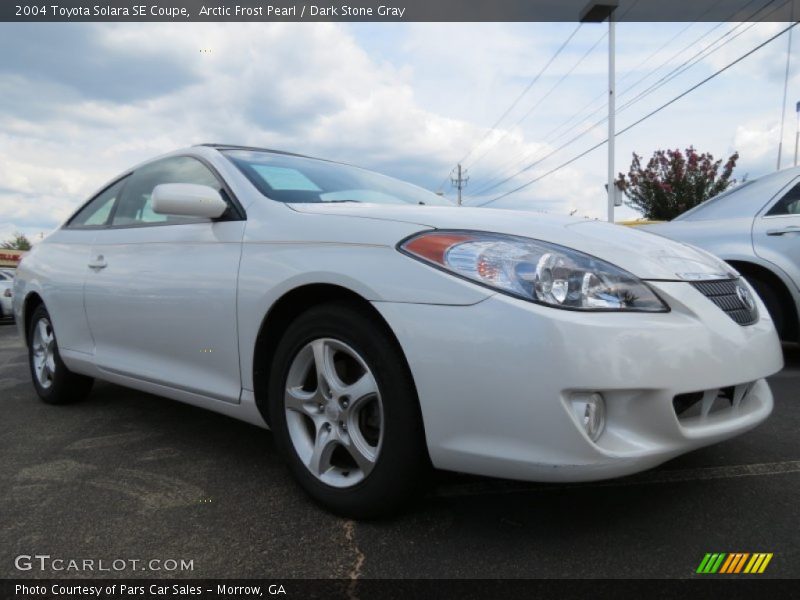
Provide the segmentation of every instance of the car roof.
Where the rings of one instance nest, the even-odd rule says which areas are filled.
[[[709,209],[715,212],[724,211],[731,206],[732,198],[736,201],[752,196],[746,208],[745,212],[752,211],[753,215],[764,209],[777,195],[800,175],[800,167],[789,167],[744,181],[708,199],[678,216],[673,221],[680,221],[705,220],[703,216],[707,217]],[[718,219],[718,214],[713,217]]]
[[[269,153],[278,155],[319,161],[347,166],[355,166],[344,162],[292,152],[282,150],[259,147],[233,144],[213,143],[200,143],[192,147],[205,147],[214,149],[219,151],[230,150],[240,150],[245,151]]]

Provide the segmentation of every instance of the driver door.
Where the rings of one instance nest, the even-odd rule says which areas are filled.
[[[160,215],[152,210],[151,195],[155,186],[164,183],[188,183],[212,186],[230,203],[230,196],[219,177],[204,163],[193,157],[177,156],[156,161],[141,167],[130,176],[115,208],[108,228],[97,231],[88,264],[85,285],[85,307],[94,343],[96,366],[122,383],[131,378],[229,402],[238,402],[241,385],[239,367],[236,315],[236,295],[239,261],[245,222],[232,204],[222,218],[215,220]]]

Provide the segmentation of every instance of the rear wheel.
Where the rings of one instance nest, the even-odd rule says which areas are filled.
[[[31,319],[28,333],[29,347],[29,364],[33,382],[36,392],[43,401],[50,404],[68,404],[82,399],[90,392],[94,379],[70,372],[61,359],[55,334],[49,314],[44,306],[40,305],[35,309]]]
[[[380,322],[345,304],[331,304],[313,308],[299,317],[287,330],[277,348],[270,378],[269,402],[270,418],[277,446],[286,457],[293,473],[301,485],[315,500],[336,513],[355,518],[371,518],[394,512],[415,491],[428,464],[421,418],[414,386],[400,350]]]

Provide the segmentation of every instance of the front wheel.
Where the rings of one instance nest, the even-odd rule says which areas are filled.
[[[299,317],[287,330],[277,348],[270,378],[269,405],[271,424],[279,450],[285,455],[297,480],[312,497],[327,508],[341,515],[357,518],[377,517],[395,511],[416,489],[428,464],[421,418],[414,385],[400,350],[379,320],[343,303],[314,307]]]
[[[94,379],[71,372],[62,361],[59,352],[54,329],[48,312],[43,305],[39,305],[33,312],[28,333],[29,347],[29,364],[33,383],[36,391],[41,400],[49,404],[65,404],[77,401],[84,398],[90,392]]]

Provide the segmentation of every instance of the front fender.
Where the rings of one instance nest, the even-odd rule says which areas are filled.
[[[309,284],[327,284],[344,288],[371,302],[409,302],[438,305],[472,305],[493,294],[489,290],[444,273],[400,253],[393,246],[362,244],[307,242],[301,243],[244,243],[240,268],[237,299],[241,364],[251,366],[260,324],[275,303],[292,290]],[[242,380],[244,389],[252,389],[252,369],[242,368]]]

